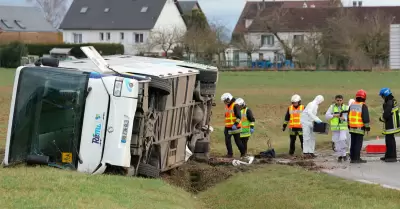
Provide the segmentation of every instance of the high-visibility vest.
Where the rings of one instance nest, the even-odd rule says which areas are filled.
[[[348,120],[349,126],[350,127],[349,132],[353,133],[364,134],[365,134],[365,132],[362,128],[366,125],[363,123],[362,116],[362,107],[364,103],[365,102],[354,102],[349,108]]]
[[[236,123],[234,122],[238,122],[237,128],[240,128],[241,126],[241,121],[237,119],[234,113],[234,109],[235,103],[234,101],[230,106],[225,105],[225,127],[230,128]]]
[[[241,132],[240,137],[251,137],[250,126],[254,126],[254,122],[250,122],[247,117],[247,112],[248,108],[247,107],[241,110]]]
[[[331,131],[348,130],[348,125],[347,121],[340,121],[340,119],[336,117],[333,117],[330,121],[330,123]],[[342,105],[342,109],[339,110],[339,107],[337,105],[333,104],[334,105],[331,105],[333,114],[334,113],[339,113],[343,111],[347,111],[348,110],[348,106],[346,105]]]
[[[302,126],[300,122],[300,116],[304,109],[304,105],[299,105],[297,108],[292,105],[289,108],[290,119],[289,120],[289,128],[302,128]]]
[[[399,121],[400,117],[400,113],[398,105],[396,100],[394,100],[393,107],[391,111],[392,115],[393,128],[389,129],[385,126],[385,122],[383,125],[383,130],[382,134],[386,135],[391,134],[395,134],[400,132],[400,123]]]

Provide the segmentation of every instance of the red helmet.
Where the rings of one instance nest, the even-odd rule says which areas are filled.
[[[356,94],[356,99],[358,97],[364,99],[366,99],[366,95],[367,96],[365,91],[362,89],[360,90],[358,90]]]

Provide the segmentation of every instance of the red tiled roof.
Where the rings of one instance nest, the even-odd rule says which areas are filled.
[[[248,19],[252,19],[256,17],[258,9],[258,5],[262,5],[262,2],[258,1],[247,1],[244,8],[242,12],[234,29],[234,33],[246,32],[245,24],[245,20]],[[280,1],[270,2],[266,1],[265,3],[264,1],[265,8],[280,8],[278,7],[287,8],[303,8],[303,1]],[[306,2],[309,8],[312,4],[313,5],[317,8],[334,7],[329,1],[323,0],[317,0],[313,1],[306,1]]]
[[[327,18],[333,17],[341,11],[349,12],[359,19],[364,19],[369,14],[373,14],[379,11],[384,14],[388,17],[393,16],[393,24],[400,23],[400,7],[344,7],[340,8],[336,7],[337,8],[293,8],[283,9],[284,15],[280,17],[279,23],[279,32],[300,32],[309,31],[314,28],[321,28],[325,26]],[[268,31],[264,20],[257,18],[250,26],[247,31],[250,32],[263,32]],[[271,15],[271,10],[264,10],[260,17],[267,17],[267,15]]]

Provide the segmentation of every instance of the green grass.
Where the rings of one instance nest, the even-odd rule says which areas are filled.
[[[320,94],[324,96],[325,100],[320,106],[318,111],[321,119],[325,120],[325,113],[329,106],[333,101],[335,95],[342,94],[345,98],[346,104],[349,99],[354,97],[357,90],[362,89],[367,90],[367,104],[370,110],[371,124],[372,128],[370,134],[365,138],[374,138],[381,133],[382,126],[378,119],[381,113],[381,109],[382,99],[377,95],[381,87],[390,87],[394,93],[395,97],[400,98],[400,87],[398,83],[400,80],[400,72],[266,72],[226,72],[221,74],[217,89],[217,105],[213,112],[213,116],[212,125],[216,131],[213,135],[212,150],[213,154],[225,154],[226,150],[224,142],[223,131],[224,108],[220,100],[220,95],[225,92],[230,92],[236,97],[242,97],[255,114],[256,120],[256,130],[254,135],[250,138],[249,145],[249,151],[256,154],[260,151],[267,149],[267,142],[270,138],[274,148],[281,153],[286,153],[288,149],[289,138],[287,132],[283,133],[281,129],[283,120],[287,109],[290,104],[290,99],[293,94],[299,94],[302,98],[302,103],[305,105],[314,99],[316,95]],[[328,148],[331,136],[317,135],[317,151],[323,149]],[[238,155],[237,147],[233,151]]]
[[[77,172],[63,171],[52,168],[29,168],[23,167],[0,169],[0,208],[146,208],[292,208],[397,208],[400,203],[399,192],[378,187],[344,180],[323,174],[318,174],[293,167],[269,165],[254,172],[238,175],[202,193],[196,198],[180,189],[169,185],[159,180],[150,180],[117,176],[91,176]],[[305,105],[320,93],[325,97],[325,102],[320,106],[319,113],[323,116],[335,94],[344,94],[346,100],[353,96],[358,89],[363,88],[369,93],[367,103],[371,109],[372,127],[371,137],[380,133],[380,124],[377,120],[381,110],[381,100],[376,94],[382,86],[391,87],[395,95],[400,95],[400,88],[396,84],[400,77],[400,72],[381,73],[375,72],[338,72],[246,72],[234,73],[221,73],[218,87],[217,106],[213,111],[212,125],[215,129],[212,138],[212,152],[219,155],[226,154],[222,130],[224,113],[223,106],[219,101],[220,94],[230,92],[236,97],[243,97],[256,114],[256,132],[250,141],[249,150],[254,153],[267,149],[267,139],[271,139],[278,152],[286,153],[288,148],[288,133],[280,131],[286,109],[290,103],[290,97],[295,93],[301,94]],[[7,129],[8,117],[14,70],[0,69],[0,137],[5,138]],[[329,144],[330,136],[318,136],[317,150],[326,148]],[[4,147],[4,140],[0,140],[0,147]],[[233,145],[236,154],[238,154],[237,148]],[[353,203],[350,198],[354,198]]]
[[[1,208],[19,208],[23,209],[32,208],[83,208],[87,209],[92,208],[116,209],[139,208],[159,208],[182,209],[190,208],[197,209],[203,208],[202,203],[196,200],[188,193],[180,189],[171,186],[161,180],[151,180],[140,178],[128,178],[120,176],[101,175],[91,176],[73,171],[63,171],[52,168],[18,168],[0,169],[0,202]]]
[[[385,189],[378,186],[349,181],[338,178],[321,173],[306,172],[305,169],[276,165],[271,165],[267,167],[259,169],[251,173],[239,174],[216,186],[208,190],[200,195],[200,199],[204,201],[208,207],[218,209],[255,208],[304,209],[348,209],[399,208],[400,202],[399,196],[400,192],[396,190]]]

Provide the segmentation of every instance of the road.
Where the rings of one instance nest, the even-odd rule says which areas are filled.
[[[331,155],[315,161],[316,164],[328,168],[321,170],[331,175],[332,175],[365,183],[374,184],[378,184],[384,187],[389,188],[400,190],[400,162],[390,163],[386,163],[379,160],[379,158],[383,156],[382,154],[377,154],[373,155],[364,155],[362,158],[368,161],[367,163],[363,164],[350,164],[349,162],[337,163],[335,157]],[[384,139],[367,141],[363,144],[363,148],[368,144],[384,144]],[[397,144],[397,150],[400,151],[400,138],[396,138]],[[400,157],[400,153],[398,153],[398,157]]]

